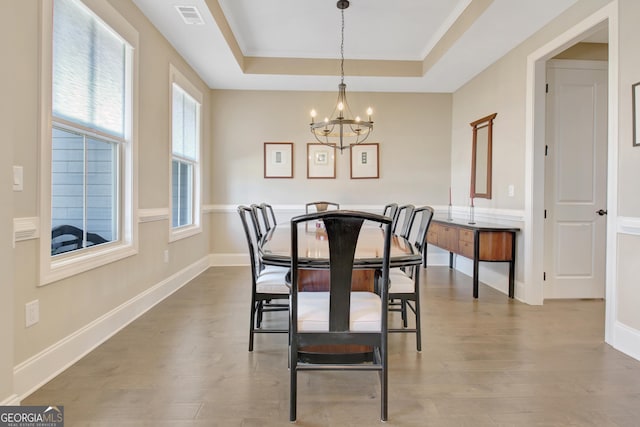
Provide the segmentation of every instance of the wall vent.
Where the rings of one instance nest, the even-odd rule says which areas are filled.
[[[182,6],[176,5],[175,7],[185,23],[188,25],[203,25],[204,21],[200,13],[196,7],[190,5]]]

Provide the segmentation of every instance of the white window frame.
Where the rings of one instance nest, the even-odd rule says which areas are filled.
[[[192,82],[171,63],[169,66],[169,86],[170,124],[169,135],[173,135],[173,90],[174,84],[178,86],[199,104],[198,115],[198,129],[196,153],[197,153],[197,158],[195,162],[190,162],[193,166],[192,206],[193,222],[192,224],[173,228],[173,220],[172,175],[173,159],[183,161],[184,159],[173,154],[173,142],[172,140],[169,149],[169,217],[169,227],[170,231],[169,236],[169,242],[174,241],[188,237],[193,236],[202,232],[201,185],[201,169],[203,124],[202,113],[203,95]]]
[[[51,215],[52,129],[54,123],[52,112],[52,92],[53,0],[41,0],[40,5],[41,30],[40,39],[40,210],[40,258],[39,285],[45,285],[113,262],[136,254],[138,250],[138,227],[135,215],[137,208],[137,119],[138,115],[137,74],[139,34],[108,2],[101,0],[79,0],[92,12],[129,45],[127,50],[125,90],[125,143],[120,144],[120,162],[118,168],[119,196],[118,205],[118,240],[116,241],[54,256],[51,255]],[[90,131],[83,129],[83,133],[90,135]],[[56,123],[69,124],[56,119]],[[82,129],[74,123],[73,128]],[[96,136],[103,138],[97,131]]]

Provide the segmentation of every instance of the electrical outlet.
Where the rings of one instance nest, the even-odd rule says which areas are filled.
[[[514,197],[515,192],[515,188],[513,184],[509,184],[511,185],[508,185],[508,196],[510,197]]]
[[[170,250],[166,249],[164,251],[164,262],[167,263],[169,262],[169,251]]]
[[[39,322],[39,300],[35,300],[26,304],[25,309],[26,323],[26,327],[29,327]]]

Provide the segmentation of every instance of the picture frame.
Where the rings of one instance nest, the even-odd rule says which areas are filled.
[[[264,142],[264,178],[293,178],[293,142]]]
[[[317,143],[307,143],[307,179],[336,179],[336,162],[335,149],[329,146]]]
[[[639,82],[632,85],[632,105],[633,127],[633,146],[640,146],[640,82]]]
[[[369,143],[367,144],[352,145],[350,155],[351,173],[351,179],[379,179],[379,143]]]

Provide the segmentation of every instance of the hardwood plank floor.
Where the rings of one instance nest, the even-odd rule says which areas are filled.
[[[442,266],[422,270],[423,352],[416,352],[414,334],[390,334],[389,426],[640,426],[640,363],[604,344],[604,301],[551,301],[542,306],[527,306],[481,284],[479,300],[472,300],[471,278]],[[65,405],[66,426],[288,426],[288,378],[286,334],[258,334],[253,354],[247,351],[249,308],[249,267],[211,268],[23,401],[24,405]],[[298,426],[367,426],[379,423],[379,388],[376,373],[355,372],[303,372],[299,374]],[[271,325],[284,324],[284,313],[271,313],[267,319]],[[392,313],[392,322],[400,322],[397,313]]]

